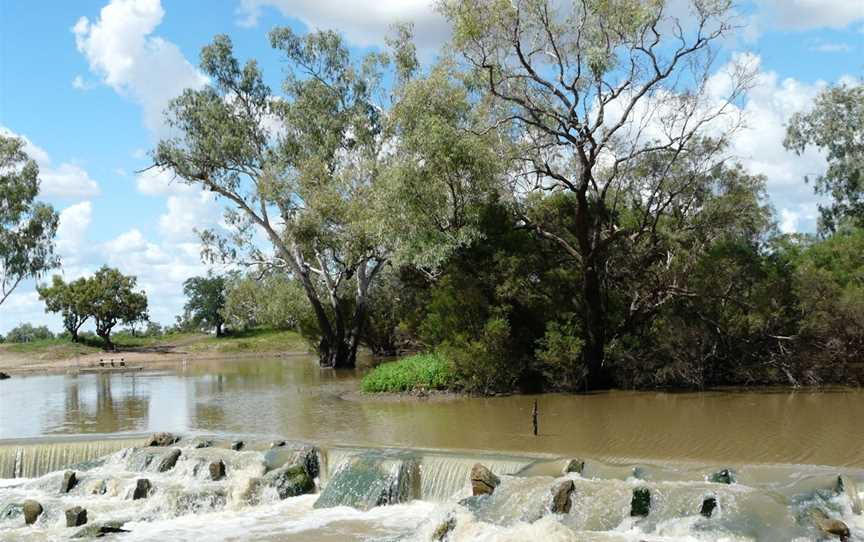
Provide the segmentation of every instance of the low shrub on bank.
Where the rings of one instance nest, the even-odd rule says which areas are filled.
[[[362,379],[361,388],[364,392],[399,392],[423,389],[428,390],[443,390],[453,387],[455,380],[454,366],[443,356],[437,353],[424,353],[407,357],[394,362],[390,362],[380,365],[374,369]]]

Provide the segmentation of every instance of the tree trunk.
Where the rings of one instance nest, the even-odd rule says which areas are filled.
[[[587,372],[584,385],[586,390],[608,389],[612,383],[610,374],[604,363],[606,335],[605,309],[603,305],[600,281],[595,265],[589,264],[583,268],[584,335],[583,362]]]
[[[216,325],[216,336],[219,337],[223,337],[222,324],[221,322],[217,322]]]

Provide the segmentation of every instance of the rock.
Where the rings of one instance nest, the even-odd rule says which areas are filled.
[[[641,516],[643,517],[648,515],[650,511],[651,501],[651,494],[649,488],[645,487],[638,487],[633,490],[631,501],[631,510],[630,515],[633,517]]]
[[[152,486],[151,482],[147,478],[137,479],[135,489],[133,493],[133,500],[143,499],[148,497]]]
[[[275,448],[284,447],[287,443],[283,440],[279,440],[281,441],[275,441],[270,444],[270,448]]]
[[[217,461],[209,463],[209,473],[211,480],[216,481],[220,480],[225,477],[226,473],[225,463],[221,460]]]
[[[849,539],[850,535],[850,531],[847,525],[843,522],[839,520],[831,518],[821,509],[816,507],[812,507],[807,510],[806,514],[814,525],[825,534],[839,537],[841,541],[845,541]]]
[[[36,522],[38,518],[43,512],[43,507],[39,502],[32,500],[26,500],[23,504],[22,509],[25,520],[25,524],[30,525]]]
[[[10,503],[3,507],[0,511],[0,521],[10,520],[19,517],[23,514],[23,505],[18,503]]]
[[[717,506],[717,498],[713,496],[709,496],[704,498],[701,506],[700,513],[703,517],[710,518]]]
[[[320,471],[319,462],[319,450],[313,446],[304,445],[297,447],[292,447],[284,446],[271,449],[265,452],[264,458],[265,472],[277,469],[286,465],[301,464],[305,466],[310,477],[314,478],[318,476]]]
[[[181,455],[181,450],[176,448],[167,449],[163,448],[146,448],[134,451],[128,462],[129,469],[135,471],[165,472],[173,468]]]
[[[565,466],[563,472],[564,474],[571,473],[577,473],[581,475],[584,471],[585,463],[583,460],[574,459],[570,459]]]
[[[73,488],[77,485],[78,482],[75,471],[66,471],[64,474],[60,490],[61,493],[67,493]]]
[[[87,523],[87,510],[79,506],[78,506],[65,510],[66,524],[67,527],[77,527]]]
[[[193,449],[201,449],[213,447],[214,444],[212,440],[207,439],[195,438],[190,444]]]
[[[500,483],[500,479],[486,467],[478,463],[473,466],[470,476],[472,488],[472,493],[474,496],[486,494],[492,494],[495,489]]]
[[[245,445],[246,444],[242,441],[235,441],[231,443],[230,448],[235,451],[239,451],[243,449]]]
[[[166,432],[159,432],[152,435],[147,445],[151,447],[165,447],[170,446],[176,443],[180,440],[180,437]]]
[[[486,494],[484,495],[472,496],[461,499],[458,503],[459,505],[464,507],[475,514],[481,510],[484,506],[490,499],[490,495]]]
[[[280,499],[284,499],[304,494],[311,493],[315,488],[314,482],[303,465],[288,465],[265,474],[262,480],[266,486],[275,488]]]
[[[314,508],[326,508],[340,506],[349,506],[362,510],[367,510],[376,506],[402,503],[418,497],[420,492],[420,474],[419,463],[413,455],[371,452],[355,456],[342,463],[322,492],[315,504]]]
[[[431,537],[433,541],[440,542],[444,541],[456,526],[456,518],[451,514],[434,530]]]
[[[558,514],[568,514],[571,508],[571,497],[575,489],[575,483],[571,480],[565,480],[552,487],[551,491],[552,495],[552,499],[550,507],[550,512]]]
[[[95,538],[100,538],[108,534],[131,532],[122,528],[125,523],[118,521],[106,521],[104,522],[90,524],[80,529],[70,537],[74,539]]]
[[[714,483],[727,484],[731,484],[735,481],[733,473],[728,469],[724,469],[714,473],[709,477],[709,481]]]
[[[4,372],[0,372],[0,380],[3,380],[11,378],[9,374]]]

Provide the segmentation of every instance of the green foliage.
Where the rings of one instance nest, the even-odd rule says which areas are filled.
[[[453,388],[456,383],[453,366],[441,353],[425,353],[406,357],[394,362],[390,362],[379,365],[364,377],[361,382],[361,389],[365,392],[399,392],[419,390],[444,390]]]
[[[458,336],[442,344],[442,350],[448,358],[452,360],[461,387],[467,391],[486,394],[502,391],[508,391],[516,388],[524,369],[523,362],[513,348],[510,325],[504,316],[493,316],[486,323],[481,334],[475,339],[469,339],[463,336]]]
[[[563,315],[571,317],[563,322],[551,321],[547,323],[545,335],[537,341],[536,357],[538,362],[544,365],[543,370],[548,380],[568,389],[578,389],[585,377],[585,369],[582,363],[582,348],[584,343],[578,333],[578,327],[571,315]]]
[[[46,312],[59,312],[63,319],[64,327],[69,334],[73,342],[77,342],[79,329],[93,315],[93,297],[94,291],[87,278],[80,278],[67,284],[59,275],[53,275],[51,285],[38,285],[37,290],[46,307]]]
[[[864,227],[864,137],[864,85],[842,85],[824,89],[818,94],[812,109],[808,113],[796,112],[790,120],[783,146],[801,155],[808,146],[815,146],[827,155],[828,167],[826,172],[817,176],[812,180],[816,194],[830,195],[833,201],[830,206],[820,208],[822,216],[821,227],[829,231],[834,231],[847,220],[860,227]]]
[[[45,326],[34,326],[29,323],[23,323],[8,331],[6,335],[6,341],[10,343],[26,343],[54,339],[54,334]]]
[[[249,275],[232,277],[226,285],[225,304],[221,311],[226,323],[233,329],[240,330],[258,327],[288,330],[289,329],[307,331],[310,338],[316,337],[316,332],[308,330],[315,328],[315,317],[301,285],[283,274],[270,274],[260,278]]]
[[[129,324],[147,319],[147,299],[145,293],[136,291],[137,279],[133,276],[125,276],[119,270],[103,266],[88,281],[88,286],[92,315],[95,322],[97,335],[102,338],[107,348],[112,349],[114,345],[111,341],[111,332],[118,323]]]
[[[188,299],[184,307],[192,324],[216,330],[217,336],[221,336],[224,320],[222,314],[225,303],[226,280],[220,276],[214,276],[209,273],[206,277],[191,277],[184,282],[184,293]]]
[[[35,201],[40,186],[38,165],[24,152],[24,140],[0,134],[0,305],[4,302],[22,280],[36,276],[59,265],[59,259],[54,253],[54,243],[59,217],[51,206]]]

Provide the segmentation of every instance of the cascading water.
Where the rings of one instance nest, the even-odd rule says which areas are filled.
[[[65,510],[78,505],[88,510],[88,529],[115,523],[127,531],[119,540],[425,540],[607,540],[768,540],[812,540],[820,538],[819,521],[842,521],[851,531],[849,541],[864,541],[864,516],[859,515],[864,471],[811,466],[731,466],[734,484],[718,483],[712,476],[718,466],[586,462],[581,472],[564,473],[569,461],[560,459],[416,450],[383,450],[335,447],[312,450],[309,446],[291,445],[268,451],[269,444],[249,443],[239,452],[220,442],[199,449],[201,439],[181,442],[166,448],[142,448],[140,439],[122,446],[118,440],[71,443],[76,452],[63,452],[61,443],[31,444],[21,455],[44,458],[19,471],[39,475],[0,479],[0,541],[67,539],[81,528],[66,527]],[[296,461],[309,471],[309,457],[315,457],[318,493],[285,497],[280,461]],[[468,474],[479,461],[501,479],[491,495],[464,500],[472,492]],[[551,513],[552,489],[573,481],[567,513]],[[651,493],[648,516],[631,516],[632,496],[637,487]],[[33,526],[25,526],[20,504],[29,498],[38,501],[45,510]],[[61,492],[66,456],[70,465],[89,459],[91,464],[75,468],[78,483],[67,493]],[[717,504],[708,518],[702,514],[702,503],[709,497]],[[145,492],[135,491],[146,478]],[[107,450],[96,462],[96,450]],[[39,472],[49,464],[52,472]]]
[[[64,442],[40,443],[0,444],[0,478],[26,478],[39,476],[66,466],[91,461],[123,449],[142,445],[144,438],[118,438]]]

